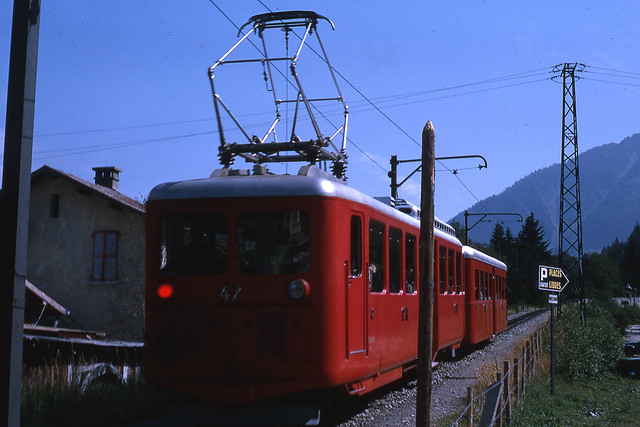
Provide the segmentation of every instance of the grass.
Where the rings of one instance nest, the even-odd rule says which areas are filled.
[[[160,392],[142,381],[137,381],[125,384],[115,383],[98,383],[83,391],[79,385],[63,385],[56,383],[39,383],[27,384],[23,383],[21,405],[21,426],[113,426],[134,423],[142,420],[155,418],[162,415],[170,397],[164,393]]]
[[[609,374],[596,378],[578,381],[568,381],[556,376],[555,386],[555,394],[551,396],[549,372],[540,371],[527,386],[525,399],[516,416],[512,421],[511,426],[618,426],[638,426],[640,421],[640,381],[623,378],[614,374]]]

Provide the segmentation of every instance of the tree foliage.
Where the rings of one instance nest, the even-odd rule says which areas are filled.
[[[496,223],[492,232],[489,244],[485,245],[474,242],[468,243],[506,263],[508,268],[508,279],[509,299],[511,303],[544,304],[547,294],[538,290],[537,277],[539,265],[556,265],[557,261],[549,249],[549,243],[545,238],[545,231],[531,212],[515,237],[510,228],[505,228],[502,223]],[[636,224],[629,237],[624,242],[617,239],[599,253],[588,253],[583,256],[583,277],[589,299],[605,300],[614,297],[635,295],[640,298],[640,224]],[[570,299],[579,297],[579,289],[570,284],[578,284],[577,271],[564,271],[569,276],[570,285],[563,293],[563,298]],[[454,222],[457,236],[464,243],[464,226],[458,222]],[[567,263],[574,263],[577,259],[567,259]]]
[[[508,268],[508,278],[509,298],[512,303],[538,304],[543,297],[537,288],[537,270],[539,264],[548,264],[551,257],[548,241],[545,240],[545,234],[543,228],[531,212],[515,238],[510,228],[506,228],[500,223],[495,224],[488,247],[486,249],[488,253],[506,263]]]
[[[558,348],[557,366],[560,373],[567,379],[584,379],[593,377],[606,372],[613,372],[622,350],[622,336],[615,326],[615,321],[611,313],[601,306],[587,305],[587,316],[589,320],[584,326],[581,321],[577,306],[573,306],[563,314],[562,319],[559,323],[557,340]]]

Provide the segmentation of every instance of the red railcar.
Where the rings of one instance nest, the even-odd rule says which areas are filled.
[[[398,378],[417,361],[419,220],[358,191],[313,167],[303,167],[298,175],[256,175],[225,169],[206,179],[161,184],[152,190],[147,205],[147,226],[145,332],[145,374],[151,382],[206,400],[226,402],[252,401],[307,390],[325,390],[343,387],[351,394],[362,394]],[[448,225],[438,222],[435,228],[434,352],[480,341],[503,329],[507,306],[504,302],[505,266],[499,261],[461,245]],[[474,299],[473,283],[482,296]],[[475,270],[482,282],[473,281]]]
[[[468,291],[465,299],[467,332],[465,337],[464,344],[475,344],[481,342],[506,329],[507,324],[506,313],[506,265],[500,261],[470,247],[464,247],[463,252],[465,260],[465,272]]]

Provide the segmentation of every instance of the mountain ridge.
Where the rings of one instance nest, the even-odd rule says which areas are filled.
[[[580,181],[583,246],[584,251],[599,251],[604,247],[611,244],[616,238],[622,241],[626,240],[634,226],[640,219],[640,133],[636,133],[617,143],[609,143],[598,146],[578,154]],[[531,211],[545,231],[545,238],[549,243],[553,252],[557,254],[558,242],[560,186],[560,163],[557,163],[537,170],[516,181],[500,193],[487,198],[469,208],[469,213],[496,212],[518,212],[525,218]],[[505,228],[509,228],[515,237],[519,231],[522,224],[513,222],[510,217],[499,217],[476,225],[469,233],[471,239],[481,242],[489,242],[496,220],[503,221]],[[451,218],[464,224],[464,211]]]

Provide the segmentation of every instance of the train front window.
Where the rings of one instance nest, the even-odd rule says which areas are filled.
[[[223,272],[226,266],[227,249],[227,229],[225,217],[221,214],[209,214],[207,215],[168,215],[162,219],[160,240],[161,256],[160,270],[165,273],[186,275],[219,274]]]
[[[237,223],[237,255],[236,264],[238,272],[249,274],[296,274],[305,273],[309,268],[309,235],[309,218],[306,212],[294,210],[292,211],[264,212],[246,212],[238,214]]]

